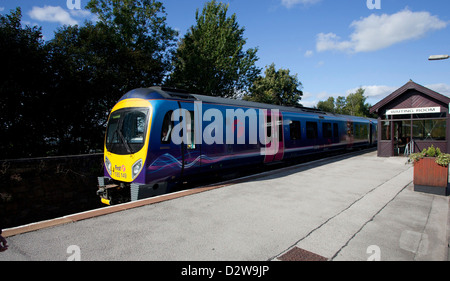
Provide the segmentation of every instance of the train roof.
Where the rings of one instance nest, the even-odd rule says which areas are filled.
[[[350,116],[325,112],[315,108],[282,106],[249,101],[202,95],[189,93],[184,90],[154,86],[154,87],[134,89],[125,94],[120,100],[131,98],[154,99],[184,100],[195,101],[199,101],[207,103],[211,103],[241,107],[247,107],[263,109],[275,109],[292,112],[303,113],[311,113],[345,118]],[[370,118],[351,116],[353,118],[360,118],[366,120],[371,120]]]

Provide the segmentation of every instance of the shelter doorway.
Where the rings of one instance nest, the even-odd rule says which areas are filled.
[[[400,156],[405,155],[405,152],[408,153],[408,151],[404,151],[407,149],[407,145],[410,143],[411,139],[411,122],[412,121],[409,120],[405,121],[397,121],[393,122],[394,124],[394,143],[393,141],[394,149],[394,156]]]

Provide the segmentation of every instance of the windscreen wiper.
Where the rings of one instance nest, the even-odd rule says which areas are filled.
[[[131,148],[123,135],[121,131],[117,128],[116,130],[126,149],[129,154],[133,154],[133,152]]]

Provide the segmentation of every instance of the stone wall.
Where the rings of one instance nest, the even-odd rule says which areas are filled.
[[[97,208],[103,207],[97,194],[97,177],[103,175],[103,154],[91,154],[87,155],[41,158],[10,160],[0,160],[0,227],[7,228],[49,219]]]

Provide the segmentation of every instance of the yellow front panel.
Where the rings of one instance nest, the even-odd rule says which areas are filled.
[[[141,169],[142,171],[145,162],[148,150],[149,138],[151,129],[152,119],[152,107],[149,101],[140,99],[125,99],[116,104],[112,110],[111,113],[117,110],[124,108],[141,107],[139,108],[145,107],[149,108],[148,116],[147,133],[146,131],[144,146],[140,150],[133,154],[123,155],[118,155],[107,151],[106,146],[104,148],[104,158],[108,158],[111,164],[111,170],[110,174],[111,178],[120,181],[127,182],[131,182],[135,179],[132,178],[132,167],[140,158],[142,161]]]

